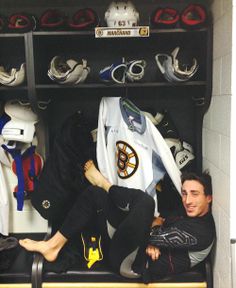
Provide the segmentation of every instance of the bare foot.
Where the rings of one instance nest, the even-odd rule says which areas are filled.
[[[93,185],[97,186],[104,189],[104,190],[108,192],[108,191],[112,185],[100,172],[95,166],[92,160],[88,160],[90,161],[87,161],[84,167],[85,171],[85,176],[89,182]]]
[[[67,241],[67,239],[58,231],[53,237],[46,241],[35,241],[27,238],[25,239],[19,240],[19,244],[28,251],[41,253],[47,261],[52,262],[56,260],[58,255],[58,254]]]
[[[94,165],[95,166],[93,162],[93,160],[89,160],[85,163],[84,168],[85,173],[88,169],[89,169],[91,165]]]
[[[42,254],[47,261],[51,262],[55,261],[58,255],[59,251],[56,250],[49,247],[47,241],[36,241],[29,239],[22,239],[24,240],[19,240],[19,244],[28,251],[34,252],[38,252]]]

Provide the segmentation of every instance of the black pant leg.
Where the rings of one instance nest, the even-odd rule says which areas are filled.
[[[124,211],[128,211],[133,208],[131,207],[134,205],[139,201],[144,194],[146,194],[145,192],[139,189],[130,188],[114,185],[109,189],[109,196],[114,204],[118,207]]]
[[[109,190],[109,194],[119,207],[127,209],[129,208],[129,211],[124,220],[120,224],[114,234],[110,244],[110,262],[115,271],[126,277],[134,278],[140,275],[133,273],[133,267],[134,261],[136,267],[139,272],[142,272],[142,268],[145,263],[145,251],[152,221],[153,219],[155,204],[153,198],[140,190],[114,186]]]
[[[68,239],[74,235],[81,232],[85,228],[93,222],[97,221],[97,219],[101,213],[105,213],[105,217],[106,217],[108,202],[108,194],[102,189],[98,187],[94,186],[90,186],[79,195],[76,201],[71,209],[67,215],[62,225],[59,230],[64,236]],[[104,221],[104,227],[106,224]]]

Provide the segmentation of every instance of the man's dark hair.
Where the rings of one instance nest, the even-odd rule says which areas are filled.
[[[209,171],[205,171],[201,174],[197,174],[193,172],[183,172],[181,176],[181,181],[182,185],[186,180],[195,180],[199,182],[199,183],[203,185],[204,189],[205,196],[206,195],[212,195],[212,181],[211,177],[209,173]]]

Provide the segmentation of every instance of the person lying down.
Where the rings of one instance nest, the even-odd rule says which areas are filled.
[[[215,240],[215,226],[213,217],[211,213],[212,191],[210,174],[204,172],[200,175],[193,173],[182,174],[182,201],[186,214],[176,218],[168,217],[164,219],[160,217],[154,218],[155,204],[154,199],[143,190],[123,187],[115,185],[103,176],[90,159],[84,166],[85,176],[91,185],[80,194],[58,231],[48,240],[36,241],[29,239],[19,239],[19,244],[28,251],[41,253],[47,261],[52,262],[56,260],[60,252],[67,242],[76,234],[80,233],[92,221],[98,228],[105,244],[104,257],[108,260],[112,270],[125,277],[132,278],[138,278],[142,277],[145,282],[149,282],[161,277],[187,271],[205,259],[210,252]]]

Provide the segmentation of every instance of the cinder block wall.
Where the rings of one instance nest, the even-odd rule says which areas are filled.
[[[232,50],[232,10],[233,0],[214,0],[212,5],[214,29],[213,44],[213,90],[212,101],[209,110],[204,119],[203,132],[203,164],[204,168],[209,168],[213,179],[214,196],[213,211],[217,229],[217,238],[216,253],[214,265],[214,288],[231,288],[231,282],[230,243],[230,147],[231,141],[230,120],[232,91],[231,86]]]

